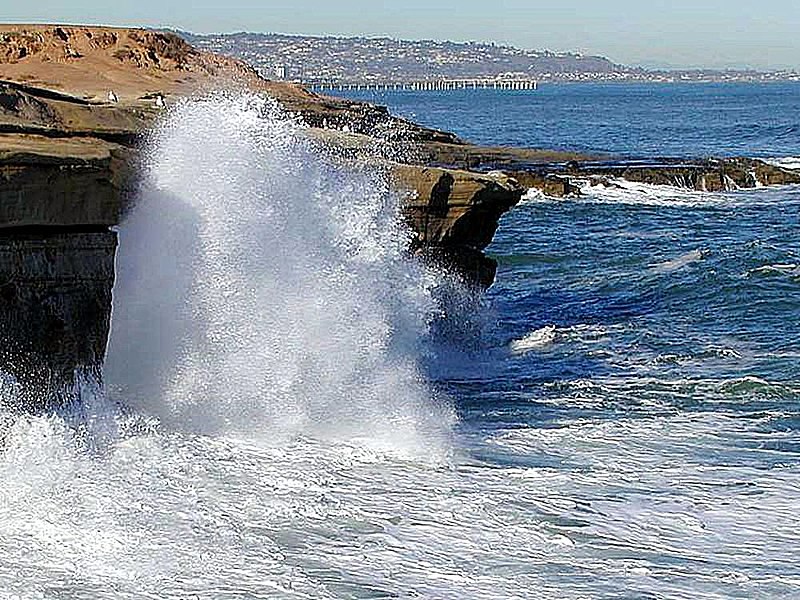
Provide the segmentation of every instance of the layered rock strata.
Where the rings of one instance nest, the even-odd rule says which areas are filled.
[[[52,394],[64,391],[72,384],[76,368],[96,369],[104,355],[109,326],[112,287],[114,279],[114,254],[117,242],[116,234],[108,229],[28,227],[0,229],[0,367],[5,375],[11,375],[19,384],[19,396],[14,398],[14,409],[32,410],[46,406],[59,397]]]
[[[415,249],[466,275],[470,281],[486,287],[494,281],[496,262],[482,253],[492,240],[501,216],[519,201],[524,190],[516,180],[502,173],[479,175],[470,172],[437,168],[422,168],[406,165],[395,165],[393,175],[400,185],[414,190],[405,203],[403,208],[409,223],[416,234]]]

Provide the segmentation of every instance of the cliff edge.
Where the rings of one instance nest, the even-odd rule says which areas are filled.
[[[519,200],[524,190],[511,178],[451,169],[435,169],[398,163],[387,149],[401,148],[400,154],[410,156],[409,148],[419,144],[462,146],[458,137],[391,116],[384,107],[313,95],[297,85],[267,81],[241,61],[197,50],[175,34],[139,29],[46,25],[0,25],[0,367],[23,384],[26,396],[16,402],[33,410],[53,401],[52,391],[70,383],[77,367],[98,368],[103,359],[109,324],[117,237],[113,228],[123,216],[141,139],[177,98],[217,90],[243,89],[268,94],[310,126],[310,133],[326,131],[326,142],[346,155],[348,135],[380,141],[365,158],[389,167],[396,185],[405,195],[404,209],[415,235],[415,250],[453,268],[467,279],[487,286],[494,278],[494,263],[481,253],[493,236],[499,217]]]

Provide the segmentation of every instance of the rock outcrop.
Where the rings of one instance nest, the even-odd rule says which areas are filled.
[[[781,168],[757,159],[739,157],[737,158],[713,159],[675,163],[668,161],[658,164],[631,165],[627,164],[594,167],[589,169],[593,175],[606,175],[643,183],[672,186],[711,192],[727,191],[765,186],[793,184],[800,183],[800,173]]]
[[[699,191],[716,192],[775,185],[800,184],[800,172],[788,170],[758,159],[739,157],[675,161],[667,159],[656,161],[572,161],[564,164],[548,165],[527,165],[522,171],[517,164],[510,171],[524,187],[538,189],[551,196],[567,196],[580,194],[580,187],[577,182],[586,180],[598,184],[612,184],[615,178],[641,183],[669,186]]]
[[[434,257],[469,277],[471,281],[487,287],[494,281],[496,262],[482,252],[493,238],[501,216],[519,201],[524,191],[517,181],[502,173],[479,175],[471,172],[433,168],[422,168],[406,165],[396,165],[393,170],[394,177],[405,187],[415,190],[404,205],[404,211],[413,230],[417,233],[416,248],[421,252]]]
[[[109,325],[116,235],[112,227],[120,222],[141,138],[176,97],[220,89],[248,89],[269,94],[316,131],[327,130],[327,140],[346,156],[350,137],[366,138],[385,150],[369,154],[380,162],[414,154],[413,148],[464,145],[457,137],[394,117],[383,107],[314,95],[295,85],[265,81],[243,62],[198,51],[174,34],[143,30],[68,26],[0,26],[0,348],[0,368],[22,382],[26,395],[18,404],[41,409],[56,388],[69,384],[77,367],[95,368],[103,358]],[[494,263],[481,253],[494,233],[500,215],[518,201],[524,190],[506,177],[399,164],[390,163],[396,185],[407,195],[406,215],[417,234],[414,249],[453,268],[465,278],[488,285],[494,276]]]
[[[0,134],[0,232],[13,228],[58,227],[68,228],[95,227],[108,227],[119,222],[121,207],[121,194],[128,169],[129,152],[121,146],[87,138],[66,138],[55,141],[45,136],[26,134],[20,135]]]

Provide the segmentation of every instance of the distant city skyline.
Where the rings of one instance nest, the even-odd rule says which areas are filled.
[[[540,1],[534,0],[497,0],[493,2],[466,0],[411,0],[379,3],[350,0],[323,3],[318,0],[295,0],[291,2],[260,2],[256,0],[227,0],[223,3],[197,0],[191,4],[169,0],[139,0],[135,3],[118,3],[105,0],[39,0],[35,3],[16,3],[4,8],[1,19],[11,22],[36,22],[83,23],[128,26],[169,27],[199,33],[226,33],[240,31],[310,35],[357,36],[492,42],[526,48],[599,54],[626,65],[663,68],[753,68],[765,70],[800,69],[800,3],[795,0],[765,0],[759,3],[736,0],[607,0],[603,3],[577,0]]]

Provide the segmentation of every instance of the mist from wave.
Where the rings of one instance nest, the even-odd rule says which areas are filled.
[[[184,101],[174,108],[149,141],[139,192],[120,230],[111,331],[103,385],[89,374],[80,375],[64,409],[47,415],[2,414],[3,451],[0,457],[0,597],[161,597],[256,597],[319,598],[369,594],[378,583],[368,575],[371,561],[349,570],[342,546],[392,526],[396,517],[391,504],[411,502],[377,492],[410,486],[419,490],[429,474],[448,467],[453,457],[452,429],[455,419],[451,403],[428,384],[421,360],[429,329],[442,312],[433,294],[443,277],[408,254],[410,235],[399,213],[400,197],[380,169],[339,159],[316,144],[268,98],[246,95],[219,95]],[[19,384],[5,375],[0,380],[3,405],[12,405]],[[357,543],[349,560],[361,560]]]
[[[787,169],[792,170],[800,170],[800,157],[794,156],[787,156],[785,157],[781,157],[766,159],[766,163],[767,162],[776,166]]]
[[[229,98],[221,96],[181,104],[154,139],[141,191],[120,232],[111,334],[105,372],[109,389],[126,404],[170,426],[199,432],[242,431],[275,439],[305,435],[384,442],[387,449],[445,444],[451,417],[446,403],[434,400],[418,365],[422,344],[437,308],[431,292],[437,281],[436,273],[408,256],[409,234],[399,217],[399,195],[390,191],[388,178],[378,170],[338,161],[313,142],[270,101],[252,96]]]

